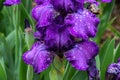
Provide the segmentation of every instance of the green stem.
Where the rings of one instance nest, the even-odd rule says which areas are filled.
[[[33,80],[33,68],[29,65],[28,64],[27,73],[27,78],[26,76],[27,79],[25,80]]]
[[[18,80],[19,78],[19,70],[18,72],[19,68],[18,69],[19,65],[19,32],[18,34],[19,26],[18,17],[19,17],[18,4],[17,6],[13,6],[13,23],[15,30],[15,69],[16,67],[15,76],[16,74],[15,79]]]

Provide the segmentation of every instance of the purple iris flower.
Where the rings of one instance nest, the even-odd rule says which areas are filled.
[[[5,6],[9,6],[18,4],[22,1],[20,0],[7,0],[3,3]]]
[[[91,41],[89,41],[89,38],[94,37],[96,36],[97,28],[98,25],[100,21],[99,22],[99,18],[95,17],[97,16],[89,10],[85,8],[84,7],[84,3],[88,0],[83,1],[85,0],[35,0],[35,1],[38,5],[32,9],[32,16],[36,21],[37,24],[36,27],[37,30],[34,35],[37,40],[37,42],[33,44],[32,48],[28,51],[23,54],[23,58],[24,62],[28,64],[33,66],[36,73],[39,73],[46,69],[51,63],[54,57],[54,56],[58,56],[61,58],[65,57],[70,63],[73,67],[79,70],[87,70],[90,77],[91,79],[91,77],[94,79],[98,78],[97,80],[99,80],[99,74],[95,63],[95,57],[98,53],[99,50],[97,45],[95,42]]]
[[[76,13],[68,14],[65,19],[65,23],[69,28],[69,30],[71,34],[72,35],[78,38],[88,39],[90,37],[95,37],[97,31],[97,27],[99,23],[99,20],[96,16],[96,15],[85,9],[86,10],[81,11],[81,10],[77,12],[79,13]]]
[[[120,61],[118,59],[118,63],[114,63],[110,64],[108,68],[107,69],[106,76],[106,80],[120,80]]]
[[[98,47],[97,46],[94,42],[88,41],[84,41],[80,42],[81,43],[75,45],[73,49],[70,50],[63,53],[66,58],[71,64],[74,67],[79,70],[87,70],[89,66],[89,60],[93,58],[97,55],[98,51]],[[34,44],[31,49],[23,54],[23,59],[26,64],[29,64],[33,66],[34,67],[34,71],[37,73],[39,73],[46,69],[51,63],[53,58],[54,53],[53,53],[52,49],[51,51],[47,49],[47,45],[46,47],[45,44],[38,41],[39,42],[34,43]]]
[[[34,71],[37,73],[39,73],[44,70],[49,66],[52,61],[53,57],[53,55],[56,55],[60,57],[61,58],[65,57],[71,64],[74,67],[79,70],[88,70],[88,69],[91,65],[89,64],[91,59],[93,59],[98,53],[98,46],[94,43],[96,42],[89,41],[90,36],[91,37],[95,37],[97,31],[97,27],[99,23],[99,19],[97,18],[95,14],[94,14],[88,10],[83,8],[83,5],[80,6],[82,7],[78,7],[78,6],[79,5],[84,3],[84,0],[61,0],[56,2],[56,0],[51,0],[49,3],[45,2],[40,5],[35,6],[32,11],[32,16],[37,22],[36,28],[37,30],[34,35],[37,40],[36,44],[35,42],[31,49],[23,54],[23,59],[25,62],[26,63],[31,65],[34,67]],[[76,6],[75,4],[79,4]],[[49,59],[48,61],[46,60]]]

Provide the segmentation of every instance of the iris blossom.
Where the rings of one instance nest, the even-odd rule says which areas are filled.
[[[120,80],[120,57],[118,60],[118,63],[113,63],[108,66],[106,74],[106,80]]]
[[[98,72],[95,61],[95,57],[98,53],[99,50],[97,44],[94,42],[89,40],[89,38],[92,38],[96,36],[97,28],[100,21],[94,13],[88,9],[84,7],[84,5],[86,2],[90,4],[93,4],[98,2],[95,0],[36,0],[34,1],[38,4],[32,9],[32,16],[36,22],[36,30],[37,30],[34,34],[34,35],[37,40],[33,45],[31,49],[24,53],[22,57],[25,63],[33,66],[35,72],[38,73],[39,73],[48,68],[52,62],[55,56],[59,56],[61,58],[65,57],[70,63],[72,66],[78,70],[87,70],[91,80],[94,79],[100,80],[99,79]],[[3,3],[6,5],[11,5],[19,3],[21,1],[15,0],[7,0]],[[102,2],[109,2],[112,0],[102,0]],[[7,4],[7,3],[11,3],[12,4]]]
[[[33,66],[36,73],[39,73],[46,69],[51,64],[53,59],[54,59],[55,55],[59,56],[61,58],[65,57],[70,63],[72,66],[78,70],[87,70],[90,77],[90,78],[99,80],[99,74],[97,68],[95,64],[95,60],[94,59],[92,63],[91,60],[95,58],[95,57],[98,53],[99,50],[98,47],[95,42],[91,41],[89,41],[89,38],[92,38],[96,36],[97,28],[98,25],[100,21],[99,18],[98,19],[94,13],[93,13],[88,9],[84,8],[84,5],[85,1],[83,0],[58,0],[60,1],[52,0],[47,0],[43,1],[39,0],[36,0],[36,1],[38,5],[32,9],[32,16],[37,23],[36,26],[37,31],[36,31],[34,35],[37,40],[37,42],[42,43],[36,45],[36,43],[33,45],[31,49],[23,54],[23,58],[24,62],[28,64]],[[89,1],[87,2],[92,3],[91,1],[89,2]]]
[[[18,4],[22,1],[20,0],[7,0],[3,3],[5,6],[9,6]]]
[[[32,9],[32,16],[37,23],[36,26],[37,31],[36,31],[34,35],[37,40],[37,42],[42,43],[36,45],[36,43],[34,44],[33,45],[31,49],[23,54],[23,58],[24,62],[28,64],[33,66],[35,72],[39,73],[46,69],[51,63],[55,56],[55,55],[60,57],[61,58],[65,57],[70,63],[73,67],[79,70],[88,70],[91,65],[89,64],[91,59],[95,58],[95,57],[98,53],[99,50],[98,47],[95,42],[91,41],[89,41],[89,38],[95,37],[97,31],[97,27],[100,21],[99,22],[99,18],[97,18],[95,14],[92,13],[92,12],[85,8],[80,4],[84,4],[84,0],[64,0],[58,1],[56,4],[56,0],[49,0],[47,3],[47,0],[41,2],[41,0],[39,0],[41,4],[37,3],[38,5]],[[44,45],[45,46],[40,46],[42,45],[40,44]],[[46,60],[49,58],[49,61]],[[37,0],[36,0],[37,2],[39,1]],[[44,47],[44,49],[40,49],[43,48]],[[88,71],[91,72],[91,71],[92,70]],[[74,5],[77,4],[76,6]]]

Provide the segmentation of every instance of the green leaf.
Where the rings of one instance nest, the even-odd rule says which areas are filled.
[[[15,44],[15,30],[14,30],[9,34],[8,35],[6,38],[6,39],[7,44],[10,44],[8,45],[11,50],[14,48]]]
[[[12,60],[13,57],[11,53],[11,51],[9,51],[8,44],[6,44],[6,40],[4,35],[2,34],[0,34],[0,56],[3,56],[0,58],[3,58],[5,63],[5,66],[4,67],[6,70],[7,77],[11,77],[11,80],[14,80],[14,74],[15,76],[14,71],[13,58]],[[0,80],[1,80],[1,79],[0,78]]]
[[[2,10],[3,6],[3,4],[4,0],[0,0],[0,12]]]
[[[22,30],[23,29],[24,31],[24,19],[27,18],[29,21],[34,31],[35,26],[34,25],[34,21],[32,19],[31,14],[30,16],[29,11],[28,13],[24,5],[21,3],[20,5],[21,15],[23,15],[19,18],[21,18],[20,21],[21,19],[20,24],[22,26],[23,26]]]
[[[0,60],[0,80],[7,80],[7,77],[5,69],[4,62],[2,58]]]
[[[88,80],[87,77],[87,72],[85,71],[76,71],[76,73],[74,75],[71,80]]]
[[[32,48],[31,47],[34,42],[34,37],[33,32],[25,32],[25,39],[28,49]]]
[[[110,26],[110,30],[117,36],[120,38],[120,32],[116,30],[113,26]]]
[[[64,70],[64,60],[60,58],[57,56],[54,58],[54,62],[52,66],[51,65],[50,75],[49,73],[50,79],[51,80],[63,80]]]
[[[63,80],[67,80],[72,78],[76,71],[76,69],[72,67],[69,63],[68,61],[67,64],[64,74]]]
[[[32,68],[29,64],[28,66],[27,71],[27,79],[25,80],[33,80],[33,66]]]
[[[98,54],[95,58],[96,60],[96,65],[99,71],[100,69],[100,59]]]
[[[99,54],[100,60],[100,64],[104,63],[103,62],[103,59],[105,55],[106,51],[107,48],[110,42],[109,38],[108,40],[106,40],[100,49]]]
[[[51,69],[49,74],[50,78],[50,80],[63,80],[63,77],[61,76],[63,76],[61,72],[56,70],[57,69]]]
[[[102,8],[104,9],[100,18],[100,23],[98,29],[97,35],[95,39],[96,39],[96,42],[99,43],[101,39],[101,38],[107,27],[107,23],[108,23],[113,9],[115,2],[115,0],[111,0],[113,1],[110,3],[108,3],[105,5],[106,6]]]
[[[120,43],[119,43],[116,48],[115,52],[115,56],[114,60],[116,63],[119,57],[120,59]]]
[[[115,41],[116,40],[112,39],[109,44],[107,48],[106,47],[106,52],[102,54],[106,54],[103,56],[103,61],[101,65],[101,74],[100,77],[101,75],[101,80],[105,80],[105,75],[107,67],[113,62],[114,49],[115,47],[114,48],[115,42]]]

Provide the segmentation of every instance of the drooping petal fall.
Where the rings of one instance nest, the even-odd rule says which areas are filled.
[[[34,44],[30,50],[24,53],[22,57],[25,63],[33,66],[34,68],[35,73],[39,73],[46,69],[50,64],[52,61],[52,57],[53,57],[51,53],[48,51],[46,49],[44,44],[39,42],[38,42],[34,43]]]
[[[89,66],[89,64],[88,64],[90,59],[94,58],[97,54],[98,52],[98,47],[94,42],[86,41],[82,41],[84,42],[80,42],[80,43],[75,45],[74,48],[64,53],[64,54],[66,58],[71,64],[73,67],[79,70],[87,70]]]

